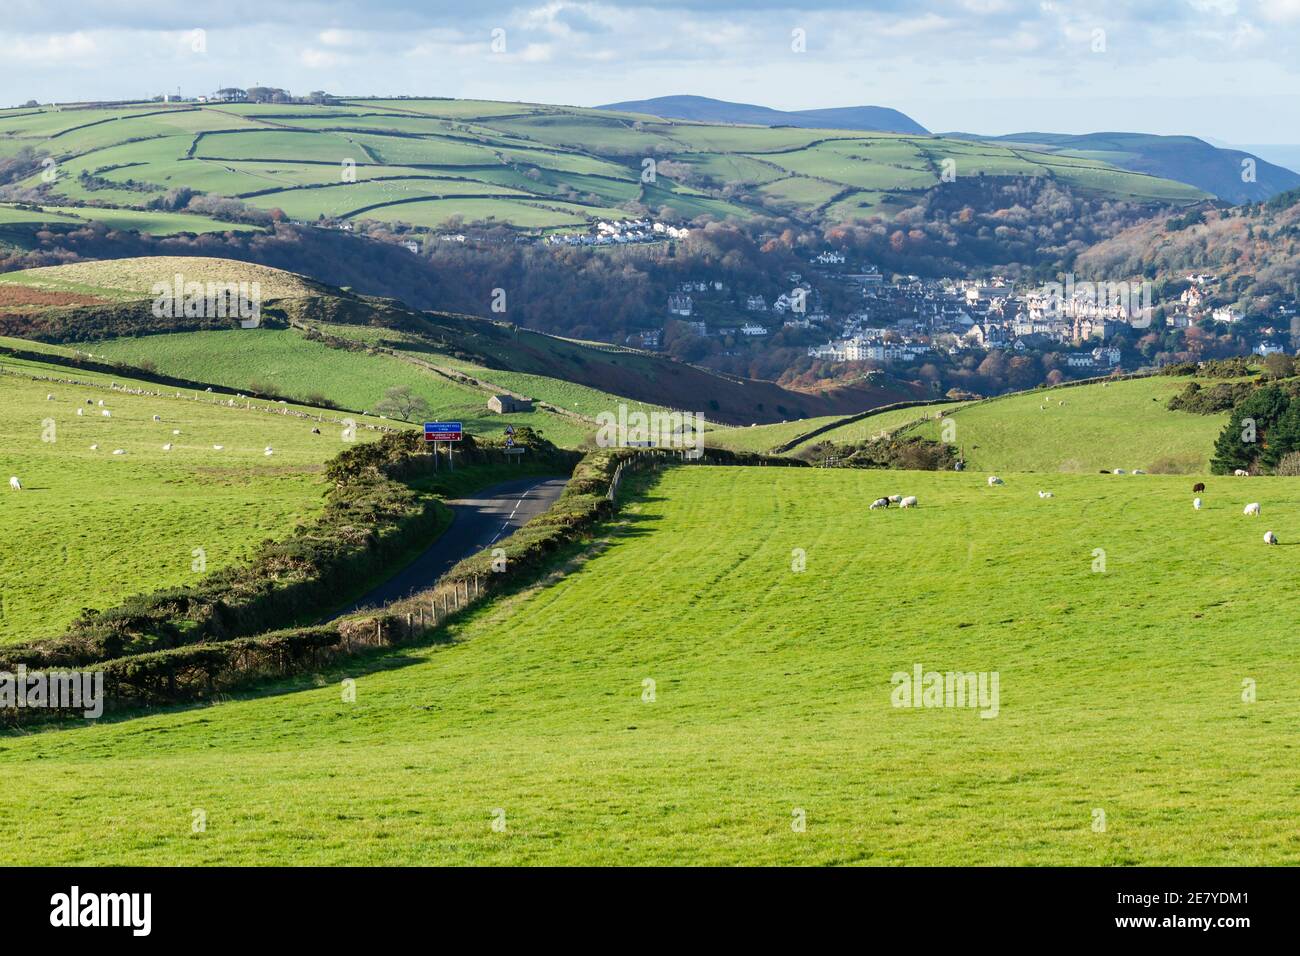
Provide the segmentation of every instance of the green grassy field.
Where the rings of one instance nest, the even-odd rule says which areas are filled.
[[[487,410],[487,394],[388,356],[346,351],[308,340],[295,330],[262,328],[253,330],[210,331],[123,338],[88,344],[85,350],[109,360],[134,365],[149,361],[161,373],[238,388],[253,389],[256,383],[299,401],[319,394],[346,408],[372,411],[388,387],[406,386],[428,402],[433,419],[462,421],[466,429],[477,434],[499,435],[507,424],[531,425],[559,446],[578,446],[593,430],[580,421],[539,410],[527,413],[495,414]]]
[[[152,297],[152,288],[159,282],[172,286],[178,273],[187,282],[258,283],[262,299],[296,298],[317,294],[322,288],[319,284],[296,274],[273,268],[231,259],[208,257],[171,257],[159,256],[83,262],[18,271],[0,274],[0,285],[20,286],[47,291],[87,294],[115,301],[133,301]]]
[[[1085,190],[1125,198],[1188,203],[1205,195],[1188,185],[1125,171],[1094,160],[1026,146],[890,134],[704,124],[580,108],[476,101],[358,100],[329,105],[182,104],[49,110],[0,110],[0,156],[24,146],[46,150],[58,164],[58,178],[46,189],[53,202],[102,202],[139,209],[168,190],[182,185],[284,211],[292,218],[313,221],[320,215],[360,217],[433,229],[454,216],[536,230],[577,227],[624,213],[617,207],[634,200],[656,210],[666,206],[678,217],[748,218],[762,210],[752,199],[714,197],[664,176],[651,185],[641,183],[641,159],[653,155],[688,164],[720,186],[730,182],[765,183],[763,194],[791,204],[811,220],[893,213],[900,203],[937,183],[941,160],[956,159],[958,175],[1045,175]],[[191,218],[141,212],[133,214],[80,208],[76,214],[155,232],[214,228]],[[417,182],[371,183],[377,176],[460,177],[467,185],[454,195]],[[559,205],[555,196],[566,187],[582,199]],[[356,185],[343,187],[345,165],[356,172]],[[427,191],[432,198],[414,203],[393,203]],[[37,174],[20,185],[33,188],[43,185]],[[322,189],[302,188],[326,183],[341,185]]]
[[[856,443],[890,433],[917,422],[944,414],[965,403],[959,402],[944,402],[938,404],[886,410],[830,430],[801,443],[791,450],[795,452],[823,442],[846,443]]]
[[[102,222],[113,229],[139,232],[150,235],[165,236],[187,233],[202,234],[216,232],[257,232],[259,227],[226,222],[199,215],[130,209],[114,209],[66,206],[42,206],[40,211],[0,205],[0,224],[19,225],[83,225],[91,221]]]
[[[1103,469],[1157,469],[1189,474],[1207,472],[1213,443],[1227,419],[1227,413],[1204,416],[1166,409],[1168,399],[1183,389],[1189,380],[1181,377],[1157,376],[1147,378],[1020,393],[962,408],[951,415],[956,427],[953,443],[962,447],[971,468],[988,471],[1093,472]],[[936,440],[942,437],[943,424],[930,420],[908,433]]]
[[[1294,551],[1262,545],[1263,529],[1300,543],[1300,484],[1288,479],[1210,479],[1206,511],[1194,512],[1184,477],[1016,476],[991,489],[975,474],[690,467],[669,473],[564,583],[495,601],[452,627],[450,643],[403,651],[232,703],[0,739],[0,766],[16,779],[36,774],[41,784],[0,792],[0,824],[25,836],[0,848],[6,864],[1101,864],[1296,864],[1300,858],[1294,827],[1294,749],[1286,730],[1300,717],[1300,668],[1276,583],[1293,573]],[[982,720],[979,708],[895,708],[892,676],[925,670],[999,673],[997,717]],[[865,502],[893,491],[920,495],[919,509],[867,513]],[[1263,503],[1263,520],[1240,515],[1245,494]],[[339,680],[357,679],[356,703],[342,702]],[[1243,701],[1243,681],[1254,681],[1258,699]],[[805,552],[805,570],[792,570],[794,549]],[[201,809],[207,830],[191,832]]]
[[[710,446],[739,451],[764,452],[770,451],[814,430],[835,423],[846,416],[823,416],[804,420],[741,428],[719,429],[710,434],[708,442]],[[790,452],[795,452],[823,442],[849,443],[863,441],[886,432],[890,432],[928,416],[933,416],[962,404],[954,402],[886,410],[824,432],[798,444]]]
[[[84,607],[105,608],[132,594],[195,581],[193,549],[203,548],[208,572],[241,561],[262,539],[280,537],[322,507],[321,465],[343,448],[341,426],[322,422],[320,435],[310,434],[316,422],[237,407],[223,407],[129,379],[0,358],[0,429],[0,471],[4,471],[4,493],[0,498],[0,643],[56,635]],[[126,387],[165,391],[166,397],[129,395],[106,387],[111,380]],[[77,379],[85,386],[33,380],[35,375]],[[8,488],[9,475],[19,476],[24,490],[15,493]],[[355,440],[369,440],[375,433],[358,428]],[[111,418],[85,400],[102,401]]]

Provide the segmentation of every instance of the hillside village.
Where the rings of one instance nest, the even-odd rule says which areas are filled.
[[[951,359],[998,350],[1024,355],[1058,355],[1063,368],[1080,375],[1103,373],[1138,361],[1125,351],[1141,336],[1201,326],[1244,334],[1260,357],[1293,350],[1293,332],[1297,324],[1297,303],[1281,304],[1273,316],[1244,316],[1229,305],[1215,305],[1215,276],[1202,273],[1186,275],[1184,291],[1168,302],[1152,303],[1149,283],[1114,290],[1101,283],[1069,283],[1063,287],[1015,283],[1004,277],[923,278],[915,275],[886,276],[873,265],[851,266],[844,252],[825,251],[809,258],[810,273],[787,273],[788,290],[769,302],[763,295],[729,287],[720,279],[685,280],[666,300],[667,323],[680,322],[696,337],[758,346],[779,332],[796,332],[825,339],[806,346],[808,357],[826,363],[868,362],[903,366],[934,359]],[[629,343],[654,350],[662,347],[663,331],[655,329],[629,338]],[[836,299],[853,303],[846,310],[829,308],[832,288],[840,293]]]

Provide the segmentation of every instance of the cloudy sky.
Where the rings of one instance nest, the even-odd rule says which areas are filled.
[[[226,0],[219,4],[118,0],[6,0],[0,15],[0,104],[130,98],[257,84],[354,95],[418,94],[590,105],[686,92],[789,109],[871,104],[898,107],[931,130],[976,132],[1136,130],[1159,133],[1188,133],[1231,143],[1300,143],[1300,0],[805,0],[659,0],[649,2],[549,0]]]

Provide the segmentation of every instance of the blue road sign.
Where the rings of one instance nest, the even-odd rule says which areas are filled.
[[[462,441],[463,431],[461,422],[424,422],[424,440],[433,442],[442,441]]]

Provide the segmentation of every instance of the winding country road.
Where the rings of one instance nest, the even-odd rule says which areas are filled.
[[[548,508],[560,495],[568,479],[563,477],[534,477],[505,482],[482,490],[473,497],[446,501],[453,512],[452,523],[429,548],[387,581],[373,589],[352,605],[331,617],[335,619],[364,608],[378,607],[407,597],[430,586],[457,562],[496,543]]]

